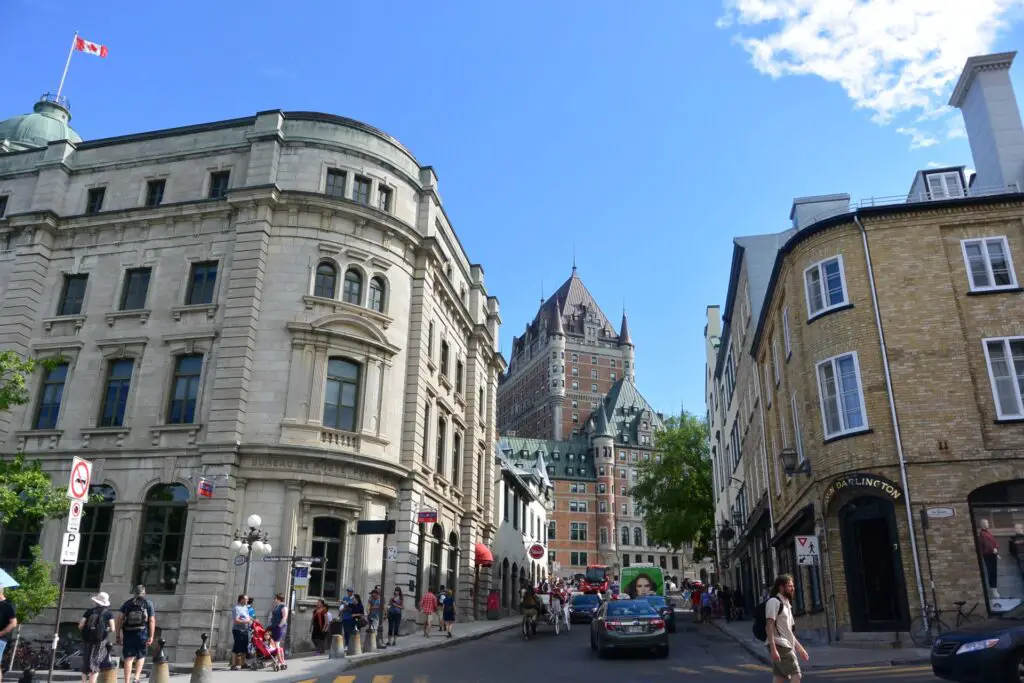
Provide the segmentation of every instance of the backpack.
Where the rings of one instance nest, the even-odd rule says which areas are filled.
[[[101,643],[105,640],[106,634],[106,625],[103,621],[103,615],[105,610],[102,608],[93,608],[86,618],[86,622],[82,632],[83,641],[87,643],[96,644]]]
[[[137,598],[131,602],[125,615],[122,627],[124,631],[140,631],[145,629],[148,623],[148,613],[147,606],[144,600]]]
[[[754,621],[752,627],[753,636],[758,640],[762,642],[766,642],[768,638],[767,629],[767,625],[766,608],[768,600],[777,599],[779,598],[771,597],[756,606],[754,612]],[[780,604],[780,610],[785,609],[784,605]]]

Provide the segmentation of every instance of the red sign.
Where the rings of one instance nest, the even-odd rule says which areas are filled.
[[[68,497],[78,500],[83,500],[87,499],[91,476],[91,464],[87,461],[76,457],[73,462],[69,483],[68,492]]]
[[[437,522],[437,511],[420,511],[417,515],[417,522],[423,524],[432,524]]]
[[[538,543],[533,545],[528,549],[528,553],[531,558],[535,560],[541,560],[545,555],[545,549],[543,545]]]
[[[201,478],[198,482],[197,489],[198,495],[202,497],[212,498],[214,494],[214,485],[211,481]]]

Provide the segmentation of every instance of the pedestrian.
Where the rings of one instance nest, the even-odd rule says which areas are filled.
[[[400,587],[396,587],[393,596],[390,601],[388,611],[388,645],[396,645],[400,627],[404,602],[404,597]]]
[[[83,644],[82,656],[83,660],[81,673],[83,683],[96,683],[97,676],[108,655],[106,644],[108,634],[116,631],[115,615],[109,610],[110,604],[109,596],[105,591],[90,597],[95,606],[85,612],[79,622],[78,626],[82,636]]]
[[[370,597],[368,615],[369,613],[369,631],[372,633],[378,648],[383,646],[382,634],[380,629],[381,621],[381,600],[379,587],[375,587],[371,592]]]
[[[270,634],[272,645],[275,649],[276,659],[281,670],[287,669],[287,665],[285,661],[284,642],[288,626],[289,612],[282,594],[276,594],[273,599],[273,606],[271,611],[270,624]]]
[[[443,619],[448,638],[452,638],[454,626],[456,618],[456,613],[455,600],[453,591],[449,590],[443,599],[442,609],[443,615]]]
[[[146,597],[146,587],[140,584],[135,587],[132,597],[121,606],[118,617],[117,642],[122,645],[123,670],[125,683],[140,683],[146,653],[153,641],[156,625],[154,604]],[[135,671],[133,680],[131,673],[133,662]]]
[[[357,637],[361,637],[358,631],[366,625],[366,616],[365,607],[359,594],[354,594],[353,599],[349,607],[349,609],[352,615],[354,624],[354,633]]]
[[[446,585],[441,585],[436,595],[438,607],[443,607],[445,595],[447,594]],[[444,626],[442,611],[435,611],[437,621],[438,631],[445,632],[445,624]]]
[[[438,604],[435,596],[428,587],[425,594],[420,599],[420,611],[424,619],[423,628],[423,635],[429,638],[430,624],[436,611]]]
[[[347,652],[352,634],[356,631],[356,624],[354,614],[352,607],[355,603],[355,596],[353,587],[346,588],[346,596],[342,598],[340,608],[340,615],[344,644]]]
[[[232,609],[232,635],[233,643],[230,670],[234,671],[245,667],[249,644],[249,636],[252,620],[249,614],[246,595],[241,593]]]
[[[319,598],[311,615],[311,639],[317,654],[322,654],[326,649],[326,644],[330,626],[331,616],[325,601]]]
[[[700,597],[700,623],[705,624],[711,624],[712,600],[712,595],[710,591],[703,591]]]
[[[4,587],[0,584],[0,664],[2,664],[10,633],[18,626],[18,621],[16,617],[16,608],[13,602],[6,597],[4,591]]]
[[[810,658],[807,652],[794,635],[794,620],[791,601],[795,593],[793,577],[786,573],[776,578],[773,589],[773,594],[765,606],[767,645],[771,655],[773,679],[773,683],[783,683],[787,681],[794,683],[800,683],[802,675],[797,656],[797,652],[805,661]]]

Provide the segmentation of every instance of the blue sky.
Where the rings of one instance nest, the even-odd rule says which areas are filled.
[[[614,324],[628,307],[640,389],[658,410],[703,412],[705,307],[724,299],[733,236],[785,230],[791,201],[798,196],[846,191],[857,198],[905,194],[917,168],[971,162],[957,114],[942,107],[966,56],[1019,45],[1022,0],[935,3],[931,0],[644,0],[634,3],[591,0],[312,2],[194,2],[161,3],[4,0],[1,36],[11,59],[0,94],[0,118],[26,112],[41,92],[55,90],[74,31],[111,49],[107,60],[75,55],[66,86],[77,132],[88,139],[243,116],[267,109],[324,111],[363,120],[396,136],[425,164],[436,167],[447,212],[472,260],[484,265],[488,290],[502,301],[504,351],[532,317],[540,300],[569,276],[574,248],[581,276]]]

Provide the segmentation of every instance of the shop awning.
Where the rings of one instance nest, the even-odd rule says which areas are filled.
[[[474,548],[476,564],[480,566],[491,566],[493,563],[493,556],[490,550],[483,543],[476,543]]]

